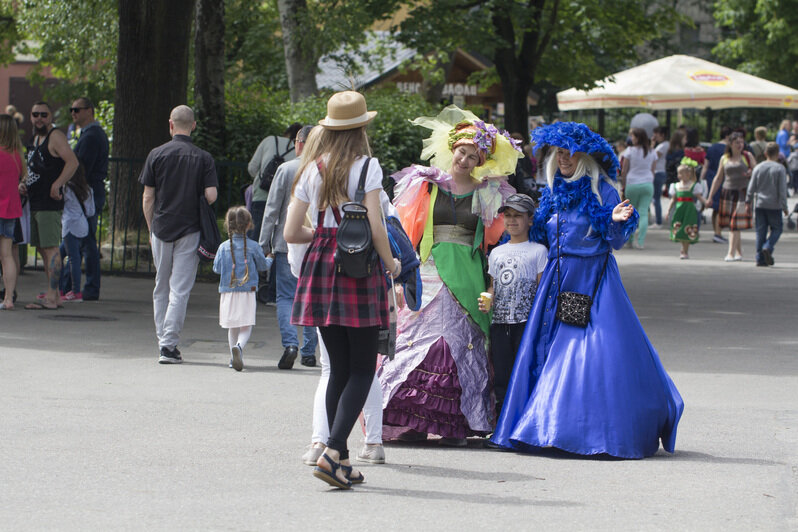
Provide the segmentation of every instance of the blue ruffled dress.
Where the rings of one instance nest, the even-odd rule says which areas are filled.
[[[592,191],[590,176],[566,183],[558,174],[554,181],[554,193],[545,188],[533,225],[534,238],[549,247],[549,263],[543,273],[517,356],[505,401],[492,441],[501,446],[526,451],[549,446],[582,455],[606,454],[623,458],[641,458],[655,454],[661,441],[665,450],[673,453],[678,422],[683,410],[683,400],[663,367],[655,350],[649,341],[626,293],[611,248],[620,249],[636,228],[638,212],[624,223],[612,222],[611,213],[620,200],[616,189],[605,181],[600,181],[601,204]],[[559,229],[561,290],[592,294],[608,253],[607,265],[592,306],[590,322],[586,328],[560,323],[555,317],[557,300],[558,212],[560,217]]]

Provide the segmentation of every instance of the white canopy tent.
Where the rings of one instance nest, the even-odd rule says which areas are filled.
[[[653,110],[696,108],[701,109],[721,109],[737,107],[798,109],[798,91],[794,89],[701,59],[684,55],[673,55],[614,74],[614,81],[604,81],[601,87],[586,91],[573,88],[557,93],[559,109],[564,111],[629,107],[647,108]]]

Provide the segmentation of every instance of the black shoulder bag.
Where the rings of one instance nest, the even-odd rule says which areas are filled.
[[[340,207],[344,214],[337,230],[337,242],[334,260],[337,273],[354,278],[364,278],[372,274],[377,263],[377,253],[372,240],[372,232],[367,214],[368,210],[362,202],[365,196],[365,181],[369,166],[370,158],[366,158],[361,173],[354,201],[345,203]]]
[[[567,324],[585,328],[589,323],[592,304],[605,271],[609,256],[609,252],[607,253],[602,270],[598,278],[592,295],[590,296],[576,292],[561,291],[560,274],[561,255],[560,240],[560,214],[558,211],[557,230],[557,265],[558,293],[556,314],[556,318],[560,321]]]

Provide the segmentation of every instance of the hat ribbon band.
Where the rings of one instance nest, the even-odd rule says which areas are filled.
[[[369,115],[367,111],[361,115],[357,117],[353,118],[343,119],[337,119],[329,117],[329,116],[325,118],[325,125],[330,126],[345,126],[355,124],[369,120]]]

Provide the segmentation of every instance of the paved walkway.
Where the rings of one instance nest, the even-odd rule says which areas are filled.
[[[744,263],[724,263],[725,245],[706,243],[695,245],[688,261],[678,260],[678,245],[668,242],[666,230],[651,229],[644,251],[624,249],[617,253],[624,284],[649,335],[686,402],[675,452],[637,461],[591,459],[555,454],[536,456],[486,451],[475,440],[466,449],[388,445],[386,465],[362,467],[368,482],[349,492],[330,491],[298,460],[310,438],[311,404],[320,369],[277,370],[281,349],[274,308],[261,306],[242,374],[227,369],[226,334],[218,325],[216,284],[199,283],[192,294],[181,349],[186,362],[181,366],[158,366],[151,312],[152,279],[104,277],[101,302],[67,305],[62,311],[0,311],[0,528],[4,530],[207,529],[248,530],[318,530],[342,527],[364,530],[499,530],[619,530],[797,530],[798,518],[798,232],[786,232],[777,248],[775,268],[756,268],[752,260],[753,232],[744,234]],[[28,272],[20,278],[20,303],[30,302],[43,286],[42,273]],[[362,444],[358,430],[349,440],[355,450]]]

